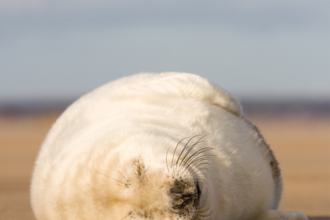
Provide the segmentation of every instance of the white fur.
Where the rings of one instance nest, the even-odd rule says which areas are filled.
[[[209,159],[208,172],[202,178],[201,187],[202,193],[201,202],[212,210],[211,219],[227,220],[244,219],[250,220],[283,219],[294,220],[307,219],[303,214],[272,210],[277,208],[280,195],[275,195],[276,187],[269,162],[260,147],[255,132],[243,117],[240,105],[230,94],[199,76],[185,73],[165,73],[161,74],[140,74],[120,79],[107,84],[82,97],[67,109],[53,126],[41,148],[34,170],[31,189],[31,198],[33,210],[38,220],[112,219],[117,220],[134,218],[132,210],[134,210],[136,219],[148,219],[149,212],[160,213],[168,208],[169,200],[167,191],[173,184],[173,170],[168,170],[166,166],[171,160],[173,154],[178,159],[178,151],[174,154],[175,147],[182,138],[208,134],[196,148],[213,147],[212,155]],[[134,164],[143,161],[143,174],[139,175]],[[119,186],[114,179],[124,182],[130,180],[126,188]],[[162,214],[161,219],[174,219],[171,214]],[[145,212],[146,218],[136,217],[140,212]],[[187,175],[187,179],[193,182],[193,177]],[[165,157],[169,148],[169,160]],[[143,183],[142,177],[149,181]],[[178,146],[183,147],[185,142]]]

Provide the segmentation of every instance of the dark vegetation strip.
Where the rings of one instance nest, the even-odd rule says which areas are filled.
[[[330,220],[330,217],[309,217],[308,216],[309,220]]]
[[[330,100],[252,100],[242,99],[241,102],[244,111],[247,116],[280,116],[297,115],[312,116],[329,117],[329,109]],[[64,111],[70,104],[74,102],[74,99],[68,99],[66,100],[60,100],[38,101],[39,100],[32,101],[10,102],[0,102],[0,116],[33,116],[43,114],[51,114],[53,113],[58,114]]]

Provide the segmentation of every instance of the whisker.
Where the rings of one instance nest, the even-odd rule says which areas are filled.
[[[212,210],[209,210],[211,211],[207,214],[201,214],[203,215],[199,214],[198,213],[198,217],[210,217],[212,214]]]
[[[181,167],[182,163],[186,161],[187,159],[186,158],[196,145],[199,143],[200,139],[188,149],[185,155],[180,164]]]
[[[190,164],[197,160],[198,159],[202,159],[207,160],[209,159],[209,155],[200,154],[206,151],[203,151],[196,155],[192,158],[191,159],[186,161],[185,164],[183,164],[184,167],[188,167],[188,164]]]
[[[168,173],[165,173],[167,172],[163,170],[163,173],[168,177],[169,177]]]
[[[199,143],[201,139],[205,137],[207,135],[202,136],[200,139],[197,140],[195,144],[194,144],[190,147],[189,148],[186,152],[182,160],[181,159],[181,163],[178,165],[181,166],[182,164],[185,160],[185,159],[189,154],[194,147]]]
[[[198,209],[198,213],[203,213],[209,210],[210,208],[211,207],[207,207],[207,209],[203,210]]]
[[[185,150],[189,143],[192,139],[198,136],[199,136],[201,135],[196,135],[192,137],[191,137],[185,145],[182,150],[179,156],[176,161],[176,167],[178,165],[178,161],[179,161],[181,156]]]
[[[200,217],[204,219],[204,218],[211,219],[212,215],[212,210],[210,210],[211,211],[207,214],[203,214],[209,210],[209,207],[207,209],[202,211],[198,211],[197,216],[195,217],[199,218],[200,218]]]
[[[171,165],[171,169],[173,166],[173,162],[176,150],[177,150],[177,148],[179,145],[183,140],[189,138],[187,137],[182,139],[181,139],[176,146],[174,152],[173,153]]]
[[[186,163],[184,167],[188,168],[189,167],[193,164],[195,164],[201,161],[209,161],[206,159],[208,158],[203,155],[199,155],[201,156],[194,158],[194,160],[190,161],[187,165]]]
[[[208,167],[202,167],[204,168],[199,168],[198,172],[201,174],[204,174],[202,175],[207,176],[208,171],[209,171]],[[206,170],[206,173],[203,173],[202,170]]]
[[[196,167],[200,167],[199,166],[198,164],[206,162],[207,164],[208,162],[208,158],[204,155],[200,155],[199,157],[193,158],[195,159],[191,161],[187,164],[184,164],[186,165],[182,167],[188,168],[192,168],[192,165]]]
[[[124,218],[120,219],[122,220],[128,217],[133,213],[131,212],[129,212],[128,215],[127,214]]]
[[[169,147],[166,153],[166,164],[168,172],[169,172],[168,162],[167,158],[169,150],[171,147]]]
[[[209,164],[209,161],[204,159],[199,159],[199,160],[190,164],[189,166],[193,166],[199,169],[203,169],[208,168]]]
[[[195,152],[188,158],[187,159],[184,163],[183,166],[184,166],[189,162],[191,158],[195,158],[194,157],[199,155],[200,154],[209,150],[214,149],[210,147],[206,147],[201,149],[200,149]]]
[[[128,184],[125,183],[111,177],[102,173],[97,172],[97,173],[105,176],[114,181],[116,181],[118,186],[120,186],[128,188]]]
[[[209,165],[209,163],[207,162],[203,162],[205,161],[201,160],[196,163],[192,164],[193,165],[196,167],[200,168],[200,166],[205,165]]]
[[[198,210],[196,214],[193,219],[194,220],[199,220],[203,219],[207,218],[208,219],[211,219],[212,211],[212,209],[211,211],[209,206],[207,209],[203,210],[200,209],[202,208],[198,208]],[[207,213],[210,209],[210,212],[206,214],[206,211]],[[209,218],[206,217],[211,217]]]
[[[127,182],[131,181],[131,180],[128,176],[124,176],[118,168],[116,168],[119,173],[120,173],[122,177],[124,177]],[[127,174],[126,173],[126,175],[127,175]]]

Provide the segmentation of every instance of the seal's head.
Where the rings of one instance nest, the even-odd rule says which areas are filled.
[[[125,189],[121,189],[119,193],[114,192],[112,195],[115,202],[112,207],[113,211],[112,213],[116,212],[116,209],[121,210],[122,218],[141,219],[192,219],[196,216],[199,202],[200,194],[199,184],[197,178],[189,172],[185,172],[185,174],[173,175],[168,175],[162,168],[156,169],[154,168],[146,169],[144,162],[139,159],[134,162],[134,176],[128,177]]]
[[[137,157],[130,157],[121,162],[117,162],[117,171],[109,175],[103,175],[107,183],[108,187],[107,192],[102,192],[103,195],[107,195],[109,215],[114,219],[141,219],[186,220],[193,220],[202,219],[201,216],[207,214],[202,205],[202,191],[203,185],[202,174],[198,172],[197,168],[198,162],[202,162],[201,151],[193,150],[193,147],[187,145],[181,149],[167,154],[173,154],[164,160],[166,161],[158,161],[153,158],[146,159],[145,154],[141,154]],[[100,187],[98,183],[99,188],[103,188],[107,186]],[[118,151],[118,155],[122,154]],[[99,189],[95,189],[99,193]]]
[[[63,160],[58,166],[53,166],[53,174],[44,179],[40,178],[40,182],[48,187],[42,187],[39,183],[34,186],[33,190],[40,189],[33,199],[37,212],[38,219],[48,219],[52,220],[63,219],[86,219],[93,220],[99,219],[128,220],[132,219],[139,220],[207,220],[211,214],[210,204],[206,189],[210,188],[204,168],[208,161],[205,153],[209,148],[197,145],[198,141],[193,143],[187,141],[183,144],[169,138],[153,137],[144,135],[116,142],[114,140],[96,143],[88,154],[83,151],[68,160],[65,153],[61,159]],[[108,146],[112,147],[110,152]]]

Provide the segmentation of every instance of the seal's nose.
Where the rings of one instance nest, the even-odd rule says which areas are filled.
[[[184,180],[183,179],[179,180],[175,180],[173,185],[170,189],[170,196],[172,199],[172,211],[182,216],[190,216],[194,215],[195,212],[198,205],[198,192],[197,188],[194,183],[194,182],[188,180]]]

